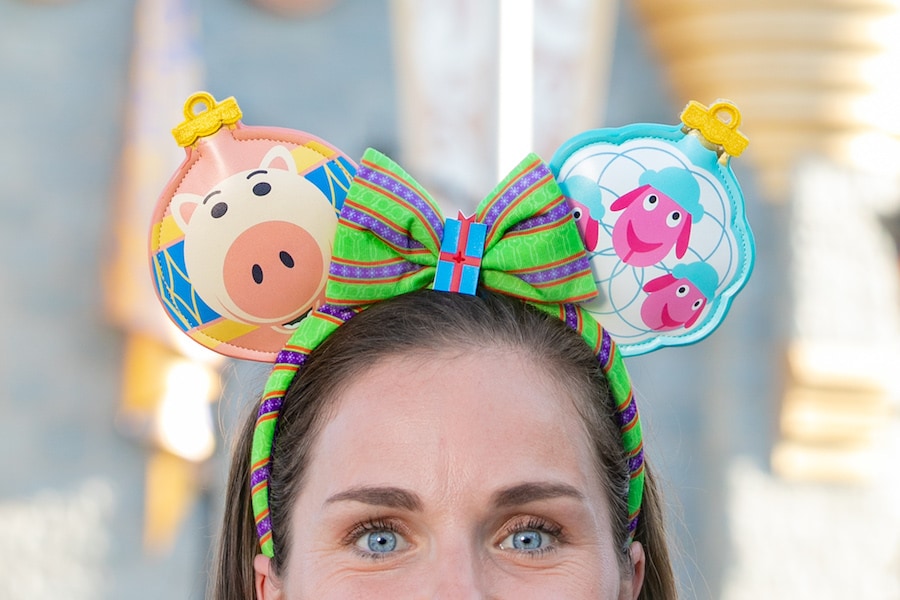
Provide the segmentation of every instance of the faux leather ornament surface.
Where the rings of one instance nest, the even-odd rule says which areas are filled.
[[[185,104],[185,121],[173,130],[176,141],[185,148],[186,158],[164,190],[156,205],[150,239],[152,271],[157,293],[170,318],[185,333],[208,348],[232,357],[272,363],[300,320],[312,309],[322,304],[338,214],[356,168],[352,160],[327,142],[304,132],[281,128],[246,126],[240,122],[241,112],[233,97],[218,103],[207,93],[192,95]]]
[[[741,153],[748,141],[737,129],[741,115],[731,103],[719,102],[709,108],[692,101],[682,115],[683,125],[641,124],[584,132],[562,145],[549,164],[570,204],[587,249],[599,296],[582,306],[615,338],[624,356],[640,354],[665,346],[694,343],[712,332],[726,315],[732,299],[749,278],[754,258],[754,242],[746,219],[742,193],[730,166],[730,156]]]

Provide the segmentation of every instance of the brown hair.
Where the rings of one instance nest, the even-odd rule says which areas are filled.
[[[581,417],[594,445],[599,477],[606,487],[622,573],[632,568],[627,549],[627,492],[629,473],[608,387],[597,360],[581,337],[560,321],[517,300],[484,292],[478,297],[421,290],[374,305],[339,328],[312,353],[303,372],[294,379],[285,397],[272,454],[269,501],[275,555],[271,565],[280,574],[290,549],[287,542],[292,504],[302,485],[309,453],[320,427],[328,420],[331,405],[345,384],[378,361],[394,355],[431,350],[506,346],[526,351],[547,366],[547,373],[575,392]],[[249,460],[255,417],[255,409],[246,419],[234,446],[228,483],[224,521],[213,576],[212,597],[218,600],[254,600],[253,558],[259,551],[250,501]],[[640,600],[670,600],[678,597],[668,553],[661,501],[653,476],[645,461],[646,478],[642,508],[634,540],[642,543],[647,560]]]

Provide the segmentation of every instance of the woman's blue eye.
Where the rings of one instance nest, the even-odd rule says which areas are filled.
[[[393,532],[386,531],[368,533],[365,537],[368,549],[373,552],[377,552],[381,553],[386,552],[390,552],[396,549],[397,543],[396,535]]]
[[[543,537],[540,531],[529,530],[518,532],[512,535],[512,547],[517,550],[523,550],[527,551],[540,549],[543,545]]]
[[[386,554],[405,550],[409,545],[402,535],[389,529],[382,527],[372,528],[367,531],[363,532],[356,538],[355,545],[358,550],[368,554]]]
[[[556,546],[558,539],[556,535],[532,526],[529,526],[519,529],[513,532],[500,542],[499,547],[504,550],[509,550],[526,553],[540,553]]]

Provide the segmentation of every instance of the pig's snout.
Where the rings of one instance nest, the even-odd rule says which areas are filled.
[[[229,297],[240,310],[259,319],[271,322],[286,322],[309,307],[323,277],[325,265],[323,253],[316,241],[305,229],[296,224],[282,221],[270,221],[253,225],[238,235],[226,253],[224,265],[224,277],[225,289]]]

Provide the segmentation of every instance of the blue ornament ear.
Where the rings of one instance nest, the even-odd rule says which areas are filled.
[[[549,165],[578,217],[587,208],[596,225],[585,240],[600,297],[582,306],[610,332],[624,355],[637,355],[661,347],[693,343],[709,335],[726,315],[732,299],[748,280],[754,260],[754,241],[746,218],[742,192],[730,166],[730,159],[745,149],[748,140],[737,130],[741,113],[728,102],[714,103],[710,109],[692,101],[684,111],[680,125],[640,124],[584,132],[565,143],[555,154]],[[583,236],[589,231],[579,223]]]

